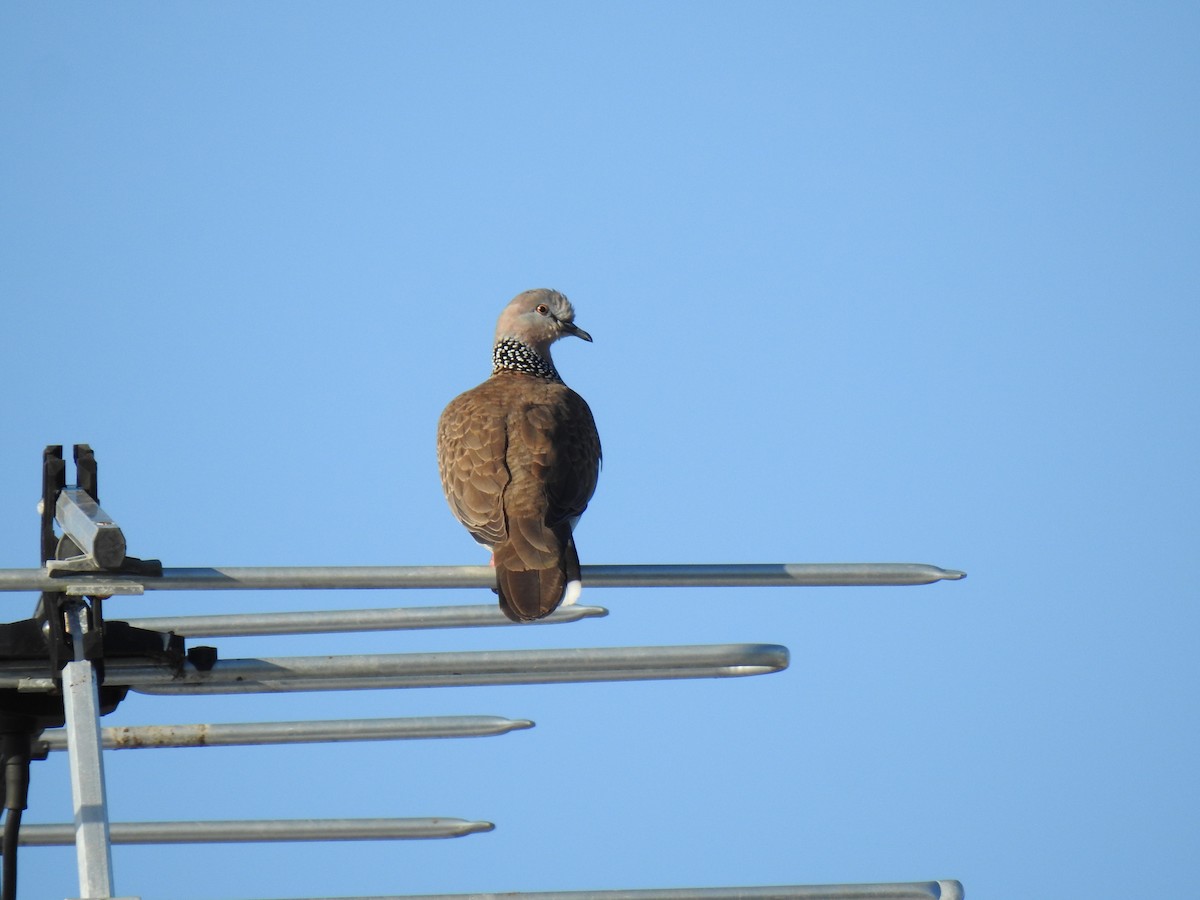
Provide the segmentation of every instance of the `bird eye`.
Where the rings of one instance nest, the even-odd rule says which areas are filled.
[[[549,311],[548,307],[544,304],[541,304],[536,307],[536,312],[544,316],[548,315]]]

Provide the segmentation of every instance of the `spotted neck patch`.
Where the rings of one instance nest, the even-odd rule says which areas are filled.
[[[561,378],[551,363],[542,357],[526,344],[514,339],[506,338],[495,344],[493,351],[493,374],[503,371],[513,371],[552,381],[562,383]]]

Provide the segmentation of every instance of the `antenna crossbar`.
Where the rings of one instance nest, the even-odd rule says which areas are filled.
[[[387,608],[326,611],[307,611],[142,618],[126,619],[130,625],[143,629],[173,633],[185,637],[217,637],[360,632],[491,626],[515,626],[493,603],[485,605]],[[549,616],[529,624],[566,624],[584,619],[607,616],[607,609],[573,604],[559,607]]]
[[[163,568],[161,576],[114,573],[87,574],[75,572],[53,575],[44,569],[0,569],[0,591],[56,591],[71,594],[117,594],[159,590],[268,590],[492,588],[495,584],[495,570],[488,566],[282,566],[278,567]],[[925,564],[899,563],[781,563],[771,564],[594,565],[581,567],[583,584],[590,587],[897,586],[926,584],[966,577],[963,572]]]
[[[236,820],[110,823],[111,844],[223,843],[305,841],[392,840],[451,838],[494,830],[493,823],[452,818],[376,818],[366,819]],[[75,827],[69,823],[23,826],[19,840],[22,846],[58,846],[74,844],[76,840]]]
[[[216,694],[395,688],[591,682],[729,677],[767,674],[785,669],[789,660],[787,647],[767,644],[728,644],[717,645],[478,651],[219,660],[207,671],[185,662],[182,671],[168,663],[136,662],[113,659],[106,664],[105,684],[127,686],[143,694]],[[0,687],[29,691],[54,689],[54,683],[35,668],[19,662],[0,663]]]
[[[801,885],[672,889],[619,890],[410,895],[328,898],[324,900],[963,900],[964,894],[962,884],[954,879],[927,882],[864,884]]]
[[[423,717],[265,722],[184,724],[108,727],[101,730],[102,748],[115,750],[226,746],[476,737],[494,736],[532,727],[534,723],[526,719],[512,719],[496,716],[431,716]],[[68,733],[64,730],[45,730],[34,744],[38,752],[62,751],[68,749]]]

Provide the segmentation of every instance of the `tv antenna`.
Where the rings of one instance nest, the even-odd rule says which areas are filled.
[[[493,830],[492,822],[450,818],[255,820],[110,823],[102,750],[494,736],[534,726],[527,720],[485,715],[101,728],[100,720],[130,693],[185,695],[739,677],[777,673],[789,665],[786,647],[770,644],[473,651],[221,660],[214,648],[184,644],[195,637],[329,633],[417,628],[514,627],[495,605],[113,619],[104,615],[104,600],[159,590],[307,590],[493,587],[495,575],[488,566],[170,568],[128,555],[124,532],[100,506],[95,455],[89,445],[74,445],[76,483],[68,485],[61,445],[48,446],[43,455],[39,569],[0,569],[0,590],[41,592],[32,618],[0,625],[0,763],[5,814],[0,900],[16,899],[18,846],[75,845],[81,900],[138,900],[115,897],[111,845],[126,843],[383,840],[461,837]],[[589,586],[644,587],[916,585],[963,578],[965,573],[922,564],[759,564],[751,565],[584,565],[583,579]],[[819,885],[374,897],[369,900],[484,900],[495,897],[535,900],[801,900],[962,900],[962,885],[954,879],[912,883]],[[22,825],[32,760],[67,751],[75,817],[71,823]],[[542,621],[546,624],[565,624],[608,614],[600,607],[568,606]]]

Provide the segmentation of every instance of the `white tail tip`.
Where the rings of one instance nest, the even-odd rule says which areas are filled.
[[[581,595],[582,591],[582,583],[578,580],[572,580],[567,583],[564,594],[564,598],[561,605],[565,606],[575,604]]]

